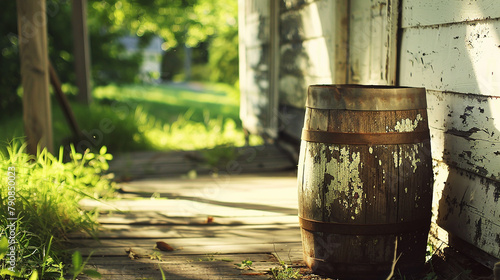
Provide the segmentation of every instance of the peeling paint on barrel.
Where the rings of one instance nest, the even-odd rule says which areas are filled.
[[[403,155],[401,149],[399,152],[395,152],[393,153],[394,163],[395,168],[397,168],[401,166],[403,162],[403,159],[408,160],[410,161],[412,169],[412,172],[415,173],[418,166],[418,165],[421,161],[420,157],[418,156],[420,148],[424,147],[423,146],[423,143],[419,143],[415,144],[412,144],[412,145],[409,150],[405,150]]]
[[[316,178],[311,178],[313,182],[306,183],[306,188],[316,188],[324,185],[328,194],[329,200],[334,200],[338,199],[340,203],[346,207],[353,208],[353,211],[356,215],[361,213],[362,207],[362,201],[365,196],[363,190],[363,183],[361,179],[360,172],[362,165],[360,152],[352,151],[347,147],[340,147],[336,145],[325,145],[313,143],[309,143],[305,163],[310,169],[322,174]],[[319,196],[314,199],[316,207],[322,208],[322,200]],[[306,191],[312,192],[310,189]]]
[[[394,128],[394,131],[401,132],[411,132],[415,130],[418,126],[419,122],[423,120],[421,114],[417,114],[415,120],[412,121],[411,119],[401,119],[403,120],[397,122]]]
[[[355,198],[355,202],[346,206],[351,207],[355,207],[354,210],[355,214],[359,214],[361,212],[363,192],[363,183],[360,177],[360,168],[362,168],[361,160],[359,152],[351,152],[349,147],[329,146],[329,152],[333,153],[338,152],[338,158],[332,157],[325,167],[328,174],[332,174],[335,178],[328,187],[329,191],[333,194],[334,198],[341,199],[344,197],[351,197]],[[348,204],[347,200],[342,202]]]

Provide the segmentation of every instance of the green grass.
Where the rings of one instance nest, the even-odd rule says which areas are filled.
[[[192,84],[188,85],[111,85],[95,88],[93,92],[94,101],[92,105],[88,107],[72,102],[71,105],[81,130],[85,132],[83,139],[72,139],[71,132],[58,104],[53,101],[53,122],[55,147],[66,145],[73,140],[78,149],[82,153],[88,146],[93,152],[98,151],[101,146],[107,146],[110,152],[114,153],[143,150],[187,150],[212,148],[220,146],[242,146],[246,143],[239,115],[239,95],[237,90],[230,86],[222,84]],[[23,136],[22,121],[22,114],[0,120],[0,140],[7,140]],[[259,137],[250,136],[250,144],[256,145],[263,142]]]
[[[103,147],[98,154],[88,153],[80,154],[72,150],[70,162],[63,162],[62,156],[56,157],[44,150],[33,156],[25,153],[25,145],[18,141],[8,144],[0,153],[0,202],[0,240],[0,278],[13,272],[8,269],[12,267],[19,279],[27,279],[29,275],[32,279],[61,279],[67,267],[64,263],[67,256],[65,244],[69,234],[73,232],[85,232],[93,236],[97,226],[95,213],[83,211],[79,206],[78,202],[84,197],[98,199],[104,196],[111,196],[113,192],[112,183],[100,174],[108,169],[107,161],[112,158]],[[8,251],[3,241],[8,237]],[[13,251],[13,256],[8,256],[4,253]],[[8,263],[13,259],[15,264]],[[80,264],[79,270],[84,265]]]

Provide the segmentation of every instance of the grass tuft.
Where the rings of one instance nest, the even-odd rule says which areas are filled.
[[[85,232],[93,236],[97,227],[96,213],[86,212],[80,208],[78,202],[86,196],[97,200],[103,196],[111,196],[113,192],[113,185],[100,174],[108,168],[107,161],[113,157],[103,147],[98,154],[87,152],[81,154],[71,149],[71,160],[63,163],[62,154],[57,158],[45,150],[40,151],[36,156],[30,155],[25,152],[26,144],[19,141],[12,141],[0,154],[0,167],[1,179],[0,200],[4,202],[0,207],[0,237],[8,237],[8,253],[0,262],[0,270],[15,272],[22,280],[34,275],[39,279],[62,279],[64,272],[65,242],[71,232]]]

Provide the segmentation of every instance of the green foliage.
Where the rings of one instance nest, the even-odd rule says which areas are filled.
[[[77,153],[72,149],[70,162],[63,162],[62,155],[57,158],[45,150],[40,151],[36,156],[25,154],[25,145],[15,140],[3,149],[0,156],[0,171],[2,175],[0,194],[0,200],[5,202],[0,207],[0,236],[7,236],[16,243],[9,242],[9,250],[16,253],[8,259],[0,260],[0,267],[2,273],[12,267],[9,261],[15,261],[15,272],[20,278],[25,279],[29,276],[33,279],[63,279],[64,243],[70,232],[86,232],[93,236],[97,225],[95,213],[85,212],[79,206],[78,202],[84,197],[98,199],[104,195],[109,196],[113,193],[113,185],[100,173],[108,169],[107,161],[112,158],[104,148],[97,154],[87,152],[83,154]]]
[[[99,32],[96,30],[91,29],[90,36],[90,46],[92,54],[92,62],[91,67],[92,79],[95,85],[106,85],[110,83],[135,83],[139,82],[138,74],[143,58],[141,52],[128,53],[123,45],[119,42],[119,38],[127,33],[122,32],[115,33],[105,32]],[[96,26],[92,28],[98,28]]]
[[[238,115],[238,102],[234,88],[219,84],[217,85],[200,85],[201,90],[195,89],[190,90],[186,87],[160,86],[109,86],[96,89],[94,97],[104,100],[112,100],[113,107],[134,116],[134,121],[128,124],[137,128],[141,136],[146,138],[147,142],[151,144],[152,149],[163,150],[187,150],[234,146],[244,146],[245,138]],[[262,144],[260,137],[253,136],[249,139],[252,145]],[[119,139],[132,139],[123,137]]]
[[[237,30],[235,27],[233,30],[229,30],[213,39],[210,45],[209,52],[209,64],[211,71],[210,80],[220,82],[227,83],[233,85],[239,80],[239,71],[238,40],[238,35]]]
[[[159,269],[161,273],[162,279],[163,280],[167,279],[166,278],[166,277],[163,270],[159,264],[158,265]]]
[[[237,18],[238,8],[237,1],[220,1],[212,0],[206,2],[211,2],[212,8],[214,12],[214,17],[208,21],[217,26],[217,32],[212,38],[208,51],[209,53],[209,64],[211,71],[210,80],[234,85],[238,80],[239,76],[238,33]]]
[[[16,1],[2,1],[2,8],[0,12],[0,17],[2,21],[0,25],[0,98],[0,116],[8,116],[18,112],[22,106],[21,99],[17,94],[17,88],[21,82],[17,33],[17,26]]]
[[[251,267],[253,263],[251,260],[243,260],[241,264],[238,264],[238,266],[242,269],[252,269],[252,267]]]
[[[303,276],[300,274],[300,270],[292,267],[290,267],[285,263],[286,262],[280,261],[280,266],[272,268],[271,267],[272,279],[277,280],[299,279]]]
[[[153,146],[151,142],[147,138],[139,126],[140,118],[139,112],[132,108],[120,103],[112,103],[111,106],[104,104],[92,104],[88,107],[79,105],[75,107],[75,113],[81,129],[83,133],[83,139],[79,139],[75,143],[77,150],[81,152],[88,148],[95,153],[104,146],[109,148],[109,152],[114,153],[124,151],[151,150]],[[68,129],[64,122],[64,128]],[[69,135],[69,129],[66,134]]]
[[[128,53],[119,40],[122,36],[131,35],[140,38],[139,47],[145,47],[154,35],[159,36],[166,41],[161,47],[168,52],[163,56],[162,71],[163,78],[172,79],[174,75],[179,73],[183,64],[183,44],[193,48],[193,78],[227,83],[234,85],[238,77],[237,1],[226,0],[88,0],[87,21],[90,40],[91,72],[94,85],[104,85],[112,83],[135,83],[139,81],[138,76],[142,58],[141,52]],[[10,116],[21,111],[21,98],[17,92],[21,82],[18,47],[16,1],[5,1],[0,12],[1,23],[0,28],[0,117]],[[47,0],[47,20],[49,56],[62,82],[71,84],[75,83],[73,48],[73,39],[71,25],[71,1]],[[75,94],[75,89],[69,92]]]
[[[71,269],[71,274],[73,274],[73,278],[72,279],[74,280],[82,273],[87,275],[93,278],[102,278],[101,274],[95,270],[89,269],[85,269],[85,267],[87,263],[91,256],[90,254],[85,261],[86,262],[84,262],[80,252],[79,251],[75,251],[72,255],[72,262],[73,266]]]
[[[73,139],[67,123],[60,108],[53,103],[53,125],[55,146],[66,146],[66,154],[70,153],[69,144],[72,140],[78,153],[88,148],[96,154],[103,145],[112,153],[146,150],[181,150],[204,149],[217,147],[215,156],[222,161],[231,159],[232,147],[245,145],[245,137],[239,117],[238,99],[236,88],[223,84],[194,84],[190,86],[140,85],[121,86],[111,85],[95,88],[94,93],[95,102],[89,106],[72,103],[71,105],[80,128],[84,132],[83,139]],[[24,136],[22,115],[15,115],[0,123],[0,142]],[[250,145],[259,145],[263,143],[262,139],[255,135],[250,135]]]

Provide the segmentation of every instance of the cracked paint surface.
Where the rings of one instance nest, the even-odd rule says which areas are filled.
[[[422,114],[417,114],[415,119],[414,120],[408,119],[401,119],[403,120],[397,122],[394,128],[394,131],[401,132],[412,132],[417,128],[419,124],[423,119],[421,115]]]
[[[313,176],[309,179],[313,182],[304,185],[306,192],[312,192],[311,188],[315,188],[322,185],[326,187],[325,191],[329,201],[336,200],[344,207],[354,209],[355,214],[360,214],[362,209],[363,189],[363,183],[360,177],[360,169],[363,165],[361,161],[360,153],[351,151],[349,147],[327,146],[323,144],[313,143],[308,143],[307,152],[310,155],[305,158],[305,165],[310,167],[318,176]],[[323,202],[321,197],[318,194],[314,199],[316,207],[321,208]],[[331,211],[330,207],[326,205],[327,211]],[[355,219],[354,215],[351,219]]]

